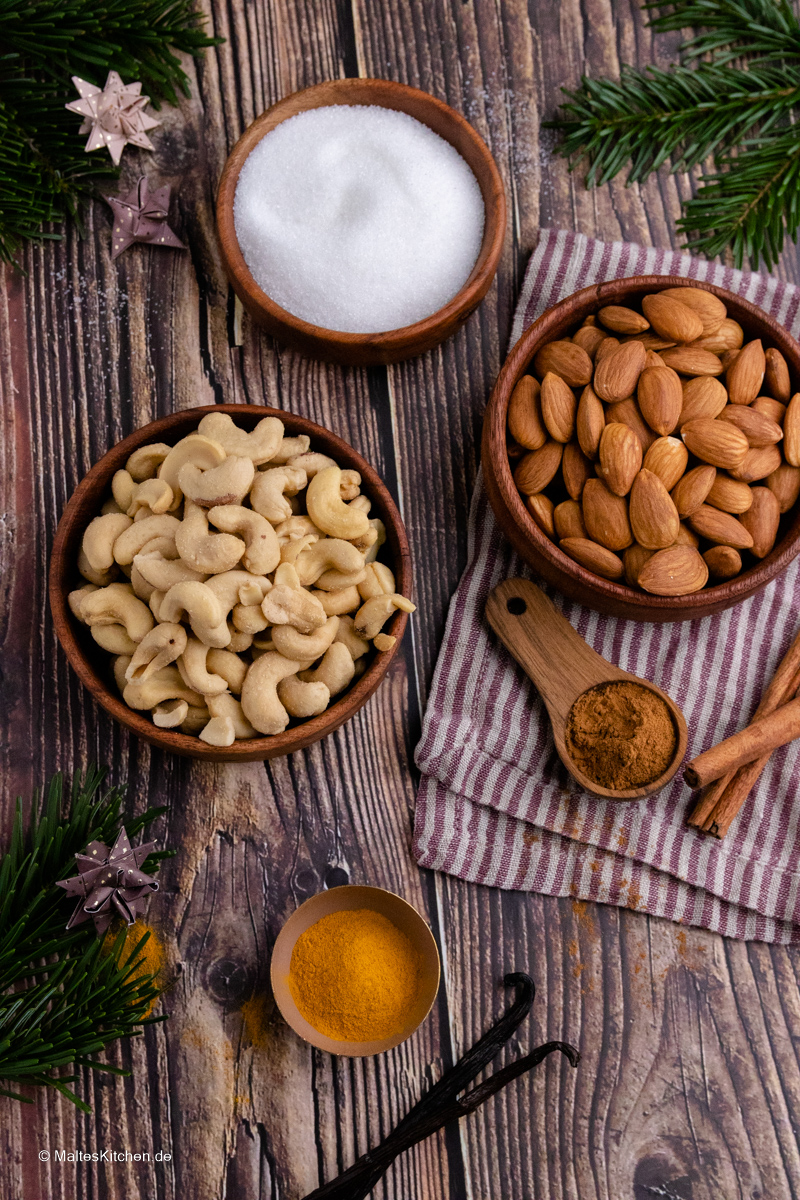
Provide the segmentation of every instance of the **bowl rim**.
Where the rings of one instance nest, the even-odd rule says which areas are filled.
[[[321,82],[286,95],[255,118],[238,139],[227,158],[219,182],[216,204],[217,230],[229,276],[247,292],[250,302],[258,306],[272,321],[290,329],[294,335],[332,349],[391,351],[429,335],[434,327],[457,321],[467,309],[469,315],[482,299],[498,267],[507,225],[507,208],[504,185],[497,165],[483,138],[462,115],[432,94],[399,82],[373,78],[347,78]],[[481,187],[485,214],[484,236],[473,270],[455,296],[439,309],[417,322],[390,330],[367,333],[339,331],[305,321],[278,304],[257,283],[245,261],[235,232],[234,201],[238,178],[247,156],[269,131],[293,114],[297,98],[302,96],[311,101],[335,91],[343,93],[341,103],[359,105],[370,104],[405,112],[407,107],[397,101],[422,101],[460,131],[488,172],[492,182],[488,199],[474,168],[461,151]],[[329,98],[324,104],[309,103],[299,112],[334,104]],[[343,98],[363,90],[364,100]]]
[[[589,593],[584,603],[592,608],[592,597],[599,596],[606,605],[621,604],[635,619],[648,620],[648,613],[658,613],[657,620],[688,620],[742,602],[779,575],[800,552],[800,500],[792,523],[770,553],[756,565],[731,579],[693,593],[671,597],[653,595],[595,575],[564,553],[540,529],[526,509],[515,483],[510,461],[504,448],[508,405],[513,389],[546,338],[560,336],[553,326],[576,324],[581,318],[579,311],[585,307],[598,308],[610,301],[620,302],[622,296],[679,287],[692,287],[711,292],[747,318],[787,356],[800,364],[800,345],[782,325],[756,305],[733,292],[703,280],[673,275],[639,275],[609,280],[580,289],[550,306],[523,332],[507,356],[490,397],[483,424],[482,458],[491,463],[493,483],[521,536],[534,543],[536,552],[558,571],[568,574]],[[488,490],[490,502],[497,513],[492,489]],[[576,313],[570,320],[563,320],[572,310]],[[495,452],[499,443],[504,447],[501,453]]]
[[[396,892],[374,885],[348,883],[323,890],[308,898],[291,913],[282,926],[275,941],[270,958],[270,981],[276,1005],[284,1019],[297,1036],[319,1049],[343,1057],[367,1057],[386,1052],[408,1040],[428,1018],[436,1000],[441,982],[441,958],[433,931],[425,918],[414,905]],[[415,928],[416,949],[426,946],[428,959],[436,963],[435,973],[431,975],[430,992],[423,997],[426,1001],[425,1009],[412,1026],[404,1028],[399,1034],[390,1038],[361,1042],[339,1041],[317,1031],[300,1013],[288,989],[288,981],[279,976],[280,961],[291,956],[291,951],[301,934],[329,912],[345,911],[354,907],[365,908],[387,915],[385,909],[393,909],[402,913],[407,923]],[[341,899],[352,899],[356,904],[336,903]]]
[[[68,561],[67,549],[88,524],[85,508],[91,501],[95,516],[100,506],[93,494],[96,487],[107,490],[114,472],[138,446],[171,439],[177,429],[185,437],[207,413],[223,413],[259,420],[273,415],[283,421],[287,435],[308,434],[320,449],[325,445],[341,464],[354,468],[362,474],[363,488],[385,520],[398,589],[409,596],[412,588],[411,556],[404,524],[393,498],[375,469],[347,442],[323,426],[288,411],[259,405],[217,404],[179,410],[140,427],[110,448],[83,476],[63,509],[51,547],[48,586],[49,602],[56,635],[74,671],[101,707],[121,724],[150,744],[179,755],[215,762],[261,761],[300,750],[334,731],[368,701],[382,680],[399,650],[409,615],[398,609],[385,630],[397,640],[390,650],[376,653],[363,675],[320,715],[302,721],[279,734],[239,740],[229,747],[214,747],[189,734],[159,728],[138,711],[128,707],[96,669],[82,645],[81,628],[68,607],[69,580],[78,576],[76,563]]]

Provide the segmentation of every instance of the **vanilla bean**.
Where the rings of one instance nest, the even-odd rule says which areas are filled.
[[[505,985],[521,987],[521,994],[510,1009],[408,1113],[389,1136],[376,1148],[368,1152],[340,1176],[310,1193],[304,1200],[361,1200],[369,1194],[397,1156],[405,1150],[430,1136],[448,1123],[476,1110],[483,1102],[555,1051],[563,1052],[573,1067],[578,1065],[580,1054],[575,1048],[565,1042],[551,1042],[539,1047],[514,1063],[509,1064],[459,1099],[458,1095],[508,1040],[530,1010],[536,992],[531,978],[521,972],[505,976]]]

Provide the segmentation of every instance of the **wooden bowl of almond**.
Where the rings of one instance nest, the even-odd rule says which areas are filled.
[[[546,580],[572,599],[608,614],[652,621],[686,620],[718,612],[751,596],[788,566],[800,549],[800,347],[787,331],[753,304],[718,287],[682,277],[644,276],[606,282],[580,291],[549,309],[523,334],[506,361],[487,408],[483,429],[482,461],[488,496],[500,525],[520,555]]]

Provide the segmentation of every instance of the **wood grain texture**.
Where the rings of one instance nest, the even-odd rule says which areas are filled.
[[[1,836],[7,836],[14,800],[59,766],[69,772],[92,757],[110,763],[115,779],[128,778],[133,812],[152,802],[170,806],[155,833],[180,851],[166,866],[150,914],[165,936],[176,982],[163,1003],[171,1019],[109,1055],[135,1072],[129,1079],[83,1073],[78,1085],[95,1110],[88,1118],[53,1096],[37,1094],[33,1108],[0,1102],[0,1195],[18,1200],[268,1200],[299,1197],[372,1145],[499,1012],[504,970],[529,969],[540,988],[534,1012],[508,1053],[561,1036],[579,1045],[585,1059],[576,1073],[551,1060],[467,1120],[403,1156],[374,1194],[386,1200],[720,1200],[779,1200],[800,1196],[800,952],[730,941],[627,911],[485,888],[417,871],[408,851],[415,782],[411,758],[450,595],[465,561],[467,504],[476,472],[481,414],[505,353],[514,300],[539,224],[668,245],[690,178],[663,175],[626,190],[621,179],[590,193],[552,152],[552,137],[538,123],[553,114],[560,89],[628,62],[669,61],[679,38],[652,39],[635,0],[502,0],[256,0],[246,5],[203,0],[212,30],[228,40],[190,69],[193,98],[163,112],[155,155],[126,152],[124,184],[142,171],[177,188],[175,222],[189,253],[137,247],[110,264],[109,211],[99,202],[87,210],[85,240],[70,226],[64,240],[25,252],[25,275],[7,270],[0,300],[0,666],[3,691]],[[46,562],[58,516],[81,476],[118,438],[157,415],[216,401],[262,403],[290,409],[332,428],[372,461],[402,505],[415,562],[417,614],[386,682],[356,718],[323,743],[271,763],[217,766],[173,759],[134,741],[89,700],[57,647],[46,609]],[[357,74],[381,76],[430,90],[472,121],[495,154],[513,208],[497,281],[483,306],[454,339],[422,358],[386,370],[325,367],[279,349],[253,327],[228,290],[213,234],[213,198],[226,153],[256,114],[283,95],[320,80]],[[269,950],[284,919],[307,895],[346,879],[393,888],[429,915],[441,945],[445,984],[431,1018],[407,1044],[377,1060],[334,1059],[304,1047],[273,1013],[267,985]],[[40,1163],[40,1149],[168,1152],[168,1163]],[[241,1005],[251,995],[263,1004],[264,1030],[248,1028]],[[790,249],[777,273],[796,281],[800,258]]]

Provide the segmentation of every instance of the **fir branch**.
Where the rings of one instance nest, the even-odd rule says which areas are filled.
[[[67,931],[64,897],[54,884],[75,870],[75,857],[92,839],[112,844],[120,828],[124,788],[100,789],[106,772],[92,768],[74,780],[68,810],[64,812],[63,781],[59,774],[52,779],[42,801],[35,795],[27,832],[21,804],[18,800],[9,849],[0,862],[0,1081],[53,1086],[86,1111],[89,1107],[66,1086],[74,1077],[55,1073],[71,1063],[120,1072],[93,1057],[117,1038],[134,1036],[142,1025],[161,1018],[146,1018],[159,989],[152,975],[137,974],[148,932],[121,963],[126,931],[121,930],[110,949],[97,937],[92,922]],[[131,839],[165,810],[152,808],[124,826]],[[165,851],[151,855],[142,868],[150,874]],[[23,1098],[11,1088],[0,1087],[0,1094]]]
[[[671,12],[654,17],[650,24],[657,33],[701,26],[707,31],[690,38],[681,48],[689,60],[710,54],[719,65],[744,55],[756,55],[771,59],[800,60],[800,24],[787,0],[678,0],[670,6]],[[651,10],[665,7],[659,0],[644,5]]]

